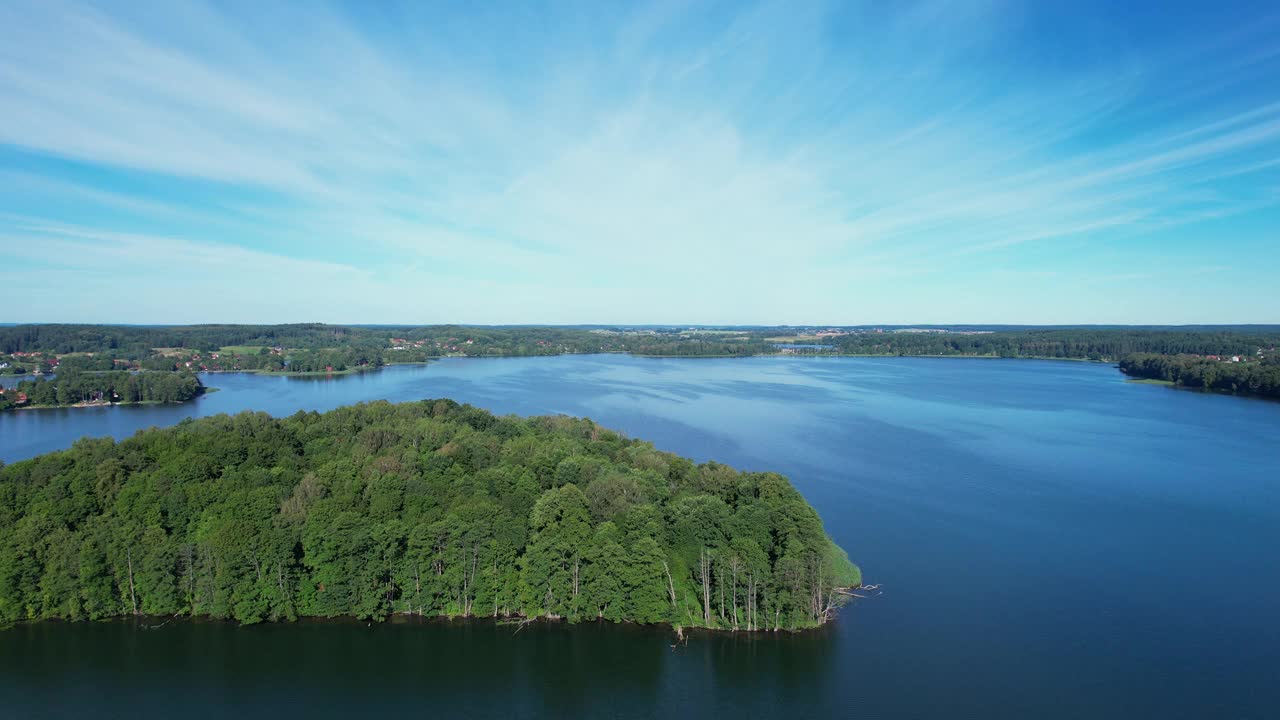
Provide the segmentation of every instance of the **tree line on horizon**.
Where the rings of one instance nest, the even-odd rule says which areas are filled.
[[[379,402],[277,419],[258,412],[185,421],[172,428],[145,430],[124,441],[81,439],[70,449],[0,467],[0,621],[53,618],[79,620],[128,615],[183,615],[233,619],[246,623],[314,616],[381,620],[395,614],[627,621],[750,631],[809,628],[829,621],[842,599],[840,588],[859,585],[860,573],[826,533],[817,514],[783,476],[692,462],[578,418],[497,416],[446,399],[398,404]]]
[[[1021,357],[1117,361],[1133,353],[1223,355],[1243,355],[1251,358],[1261,349],[1273,349],[1280,344],[1280,333],[1245,333],[1212,329],[1191,330],[1105,329],[1082,328],[1078,329],[1053,329],[982,333],[885,332],[838,336],[829,340],[839,351],[850,354],[923,355],[966,355],[1016,358]]]
[[[646,355],[734,356],[772,352],[773,345],[763,340],[764,335],[727,339],[721,334],[625,333],[595,332],[579,328],[544,326],[487,327],[448,325],[413,327],[370,327],[315,324],[268,325],[201,325],[165,327],[49,324],[0,327],[0,355],[35,352],[56,355],[87,353],[136,362],[146,369],[164,369],[174,364],[170,354],[158,353],[157,348],[209,354],[229,346],[258,346],[288,349],[291,363],[295,356],[305,362],[303,352],[350,349],[388,361],[420,361],[432,356],[459,355],[472,357],[556,355],[570,353],[623,352]],[[241,369],[256,369],[275,360],[240,356]],[[398,339],[411,343],[405,350],[390,352],[392,341]],[[412,346],[417,340],[426,343],[426,347]]]
[[[311,324],[275,325],[199,325],[158,327],[144,326],[32,324],[0,328],[0,354],[41,352],[54,354],[91,353],[140,361],[154,356],[157,347],[211,353],[227,346],[257,346],[309,350],[348,348],[366,352],[385,352],[393,339],[428,342],[428,349],[443,347],[451,353],[473,356],[510,355],[548,355],[569,352],[627,352],[650,355],[746,355],[778,352],[777,343],[767,340],[790,328],[749,328],[735,334],[709,331],[682,332],[661,328],[643,332],[601,332],[574,327],[538,326],[466,326],[376,327]],[[901,355],[967,355],[1117,360],[1130,353],[1247,355],[1280,344],[1280,332],[1272,328],[1253,330],[1206,327],[1175,329],[1085,327],[1007,330],[991,332],[860,332],[825,337],[819,342],[838,353]]]
[[[1136,355],[1183,357],[1237,356],[1250,368],[1226,370],[1181,359],[1169,367],[1200,367],[1179,372],[1180,384],[1266,396],[1268,370],[1253,367],[1274,355],[1280,335],[1273,327],[1113,328],[1056,328],[942,332],[862,331],[822,336],[811,342],[788,344],[775,341],[790,328],[751,328],[738,331],[691,331],[668,327],[630,332],[542,326],[484,327],[466,326],[376,327],[301,324],[293,325],[208,325],[157,327],[86,325],[29,325],[0,328],[0,361],[13,352],[11,372],[26,372],[17,359],[31,361],[30,353],[40,353],[44,371],[53,371],[49,356],[63,353],[61,368],[103,372],[123,366],[148,371],[340,372],[398,362],[421,362],[439,356],[495,357],[617,352],[664,357],[741,357],[773,354],[1048,358],[1119,362]]]

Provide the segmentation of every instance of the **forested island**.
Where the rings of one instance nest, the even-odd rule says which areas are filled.
[[[697,464],[578,418],[498,416],[444,399],[400,404],[380,402],[278,419],[257,412],[185,421],[172,428],[145,430],[124,441],[82,439],[70,449],[0,467],[0,620],[9,622],[51,618],[75,620],[134,615],[223,617],[246,623],[343,616],[380,621],[394,614],[657,623],[740,631],[811,629],[830,620],[844,597],[840,590],[860,585],[860,572],[827,535],[817,514],[785,478],[777,474],[740,472],[718,463]]]

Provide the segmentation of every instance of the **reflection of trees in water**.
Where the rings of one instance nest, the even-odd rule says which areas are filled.
[[[11,627],[0,645],[0,694],[20,697],[39,687],[40,710],[86,715],[121,713],[140,716],[171,713],[175,707],[257,707],[244,718],[270,716],[270,708],[288,708],[291,714],[351,712],[353,717],[394,710],[430,717],[718,717],[729,711],[740,717],[770,716],[805,717],[810,709],[832,710],[831,695],[840,694],[831,665],[839,634],[832,628],[796,634],[738,634],[697,632],[673,651],[674,636],[668,629],[635,625],[531,623],[522,630],[488,620],[457,621],[396,618],[380,625],[339,619],[244,627],[228,622],[177,619],[161,625],[153,620],[92,623],[41,623]]]
[[[536,623],[515,638],[511,648],[525,662],[522,692],[539,704],[549,717],[669,716],[674,709],[663,691],[664,668],[671,662],[670,637],[666,629],[623,624],[583,623],[572,625]]]
[[[802,633],[732,633],[693,631],[674,648],[675,636],[668,628],[586,623],[575,625],[535,623],[497,651],[519,657],[524,672],[510,679],[518,697],[538,703],[549,717],[724,717],[726,712],[741,717],[763,717],[781,713],[794,718],[805,717],[806,708],[831,709],[833,662],[838,636],[833,626]]]
[[[730,703],[739,712],[751,716],[810,717],[808,710],[838,710],[829,706],[833,679],[833,665],[837,643],[841,641],[836,621],[819,629],[797,633],[761,633],[749,634],[699,633],[694,635],[685,650],[690,662],[684,664],[701,668],[705,684],[715,687],[721,703]]]

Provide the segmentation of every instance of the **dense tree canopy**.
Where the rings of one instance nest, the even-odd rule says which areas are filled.
[[[97,353],[138,361],[154,358],[158,348],[203,353],[202,361],[210,361],[210,354],[228,346],[252,349],[234,354],[243,370],[282,364],[285,358],[259,352],[268,348],[315,351],[341,349],[353,351],[338,364],[374,363],[443,355],[489,356],[514,355],[551,355],[572,352],[630,352],[635,354],[700,356],[769,354],[780,351],[775,336],[814,333],[816,328],[766,327],[711,329],[652,328],[646,329],[521,326],[500,327],[451,325],[404,327],[301,324],[293,325],[206,325],[155,327],[88,325],[24,325],[0,328],[0,355],[15,353]],[[824,335],[807,350],[818,352],[896,355],[965,355],[1116,360],[1130,353],[1189,354],[1248,354],[1280,344],[1280,332],[1273,326],[1260,327],[996,329],[992,331],[961,327],[945,331],[904,331],[900,329],[849,328],[844,334]],[[334,363],[319,363],[299,354],[298,363],[322,369]],[[97,359],[93,369],[108,369],[106,360]]]
[[[89,325],[24,325],[0,328],[0,357],[10,353],[41,353],[48,356],[93,353],[95,357],[83,361],[86,367],[109,370],[115,360],[127,360],[143,369],[166,370],[204,367],[211,370],[250,370],[311,372],[380,365],[386,362],[420,362],[428,358],[451,355],[474,357],[549,355],[598,352],[629,352],[646,355],[687,356],[722,356],[764,354],[775,351],[774,344],[763,341],[763,334],[698,332],[678,333],[538,326],[484,327],[447,325],[414,327],[376,327],[305,324],[264,326],[234,325],[206,325],[155,327]]]
[[[1116,362],[1136,353],[1172,356],[1239,356],[1250,368],[1225,370],[1201,363],[1208,387],[1262,395],[1268,371],[1255,365],[1275,355],[1280,336],[1277,326],[1115,327],[1048,328],[959,326],[944,328],[815,328],[811,327],[653,328],[449,325],[406,327],[302,325],[211,325],[156,327],[76,325],[26,325],[0,328],[0,364],[8,364],[4,372],[145,370],[164,371],[241,371],[303,373],[340,373],[446,356],[486,357],[621,352],[652,356],[733,357],[774,354],[833,355],[949,356],[1071,359]],[[1190,370],[1182,384],[1201,386]],[[1184,359],[1175,362],[1179,368],[1192,361]]]
[[[95,403],[183,402],[202,394],[205,389],[198,377],[188,372],[181,373],[129,372],[124,371],[104,372],[83,372],[78,370],[64,369],[53,380],[42,377],[21,382],[12,390],[2,394],[6,396],[26,396],[28,406],[60,406]],[[0,405],[0,411],[7,408]]]
[[[380,620],[393,613],[623,620],[747,630],[812,627],[829,619],[841,598],[836,588],[858,584],[859,572],[826,534],[816,513],[783,476],[742,472],[714,463],[699,465],[604,429],[588,420],[564,417],[504,418],[444,399],[395,405],[382,402],[280,419],[249,413],[186,421],[170,429],[144,431],[124,441],[81,439],[71,449],[0,467],[0,619],[97,618],[127,614],[186,614],[255,621],[346,615]]]
[[[154,348],[182,348],[214,352],[225,345],[249,345],[307,347],[329,347],[349,344],[363,338],[361,329],[317,324],[270,325],[119,326],[111,325],[27,324],[0,328],[0,353],[45,351],[56,353],[97,352],[118,353],[120,357],[131,353],[138,357],[149,356]]]
[[[1230,362],[1198,356],[1180,355],[1173,356],[1144,353],[1129,356],[1120,362],[1121,371],[1136,377],[1167,381],[1180,386],[1254,395],[1280,399],[1280,358],[1271,357],[1259,362]]]
[[[1260,348],[1273,348],[1280,343],[1280,333],[1246,333],[1217,330],[1098,329],[1080,328],[967,333],[900,332],[862,333],[840,336],[830,341],[841,352],[853,354],[928,355],[958,355],[1079,359],[1115,361],[1131,353],[1254,355]]]

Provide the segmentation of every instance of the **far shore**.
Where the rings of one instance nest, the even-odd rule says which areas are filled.
[[[86,408],[146,405],[183,404],[192,400],[183,401],[169,402],[150,400],[124,403],[110,402],[84,402],[72,404],[58,405],[25,405],[12,408],[19,411]]]
[[[154,400],[127,402],[84,402],[61,405],[50,405],[46,404],[36,405],[24,405],[11,408],[16,411],[65,409],[111,407],[123,407],[141,405],[179,405],[189,403],[205,395],[220,391],[218,387],[205,387],[199,394],[187,400],[170,402]]]

